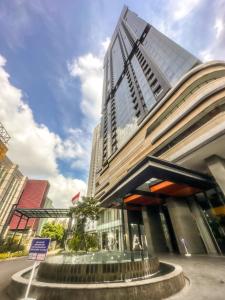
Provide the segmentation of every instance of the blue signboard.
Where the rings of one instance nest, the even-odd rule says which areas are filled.
[[[29,252],[29,259],[34,260],[44,260],[47,253],[50,241],[50,239],[46,238],[34,238],[32,241]]]

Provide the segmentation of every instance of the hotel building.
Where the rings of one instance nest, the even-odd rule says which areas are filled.
[[[99,132],[97,151],[100,155],[96,166],[94,196],[106,208],[122,208],[123,231],[124,246],[126,250],[146,249],[151,253],[171,252],[184,254],[186,246],[191,253],[225,254],[225,248],[225,61],[213,61],[204,63],[160,32],[127,8],[124,7],[114,32],[104,60],[104,73],[102,115]]]

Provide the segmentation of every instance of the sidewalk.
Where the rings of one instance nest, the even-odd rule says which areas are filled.
[[[169,300],[225,300],[225,257],[201,256],[193,256],[188,258],[181,256],[174,256],[160,255],[159,258],[160,260],[177,264],[182,266],[185,276],[189,279],[190,283],[179,293],[169,298]]]

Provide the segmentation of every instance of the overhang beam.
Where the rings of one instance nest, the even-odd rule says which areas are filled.
[[[126,176],[125,176],[106,193],[103,194],[99,199],[102,206],[107,207],[111,205],[111,202],[124,197],[132,191],[136,189],[147,181],[151,178],[156,178],[162,180],[167,180],[172,181],[176,183],[186,184],[190,186],[199,188],[205,190],[215,186],[215,182],[210,176],[185,168],[173,163],[151,156],[147,156],[140,162],[128,171]]]

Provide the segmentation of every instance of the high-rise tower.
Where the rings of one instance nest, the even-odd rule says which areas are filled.
[[[121,15],[105,57],[104,70],[103,98],[98,150],[100,158],[96,170],[94,197],[99,200],[102,207],[122,208],[124,241],[124,249],[132,250],[134,242],[139,236],[139,242],[143,250],[143,235],[146,239],[148,248],[151,253],[174,252],[184,253],[183,238],[188,244],[188,248],[191,253],[225,253],[224,223],[225,209],[225,68],[224,61],[213,61],[202,64],[198,59],[125,7]],[[216,223],[219,229],[214,233]],[[209,225],[205,226],[206,219]]]
[[[91,159],[90,161],[89,176],[88,180],[87,195],[89,197],[93,197],[95,193],[96,174],[99,156],[99,143],[100,125],[97,125],[94,130],[93,134],[92,145]]]
[[[107,164],[108,159],[128,141],[138,128],[140,124],[154,107],[182,77],[186,73],[200,62],[197,58],[168,38],[151,25],[147,23],[126,7],[124,7],[120,17],[104,60],[104,83],[103,90],[102,117],[100,133],[100,138],[102,157],[99,168]]]

